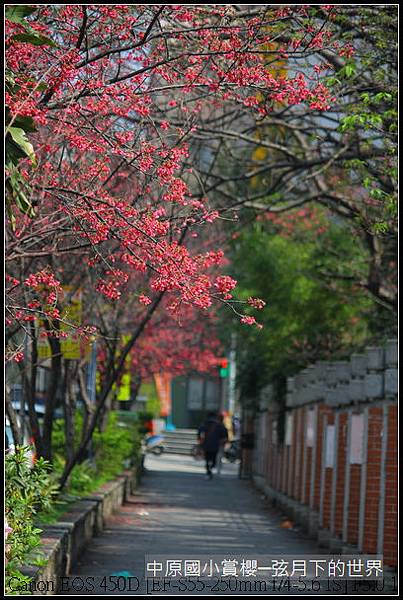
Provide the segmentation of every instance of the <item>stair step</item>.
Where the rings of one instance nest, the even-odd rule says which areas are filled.
[[[195,445],[192,441],[190,444],[185,442],[172,442],[168,440],[164,440],[164,441],[162,445],[167,447],[168,448],[191,448]]]
[[[165,448],[164,451],[164,453],[169,454],[179,454],[188,456],[192,456],[192,452],[191,451],[187,449],[169,448]]]
[[[191,438],[185,438],[178,436],[174,437],[168,436],[162,436],[164,440],[169,441],[175,442],[192,443],[196,441],[197,441],[197,437]]]
[[[174,437],[168,436],[162,436],[164,440],[175,442],[192,443],[197,442],[197,437],[190,438],[186,438],[179,436]]]
[[[197,443],[197,437],[192,438],[172,437],[163,436],[164,442],[165,443],[175,443],[193,445],[193,444]]]
[[[173,434],[177,433],[190,434],[197,434],[197,429],[179,428],[171,430],[164,430],[163,429],[164,433],[170,434],[173,433]]]
[[[163,443],[165,452],[168,454],[191,455],[192,448],[196,445],[198,440],[197,435],[197,429],[177,429],[172,431],[161,431],[164,441]]]
[[[168,430],[163,430],[162,429],[161,434],[168,436],[173,436],[178,435],[186,437],[192,437],[197,436],[197,430],[187,429],[185,430],[179,429],[170,431],[172,430],[166,431]]]

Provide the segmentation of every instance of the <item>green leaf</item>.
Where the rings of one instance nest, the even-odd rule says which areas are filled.
[[[352,65],[346,65],[345,70],[346,77],[350,77],[354,74],[355,70],[354,66]]]
[[[51,39],[47,37],[40,34],[34,33],[23,33],[12,36],[11,41],[15,41],[19,42],[28,43],[36,46],[43,45],[47,45],[55,47],[57,45]]]
[[[9,220],[11,225],[12,231],[15,231],[16,225],[16,219],[12,211],[10,199],[7,196],[6,198],[6,208],[7,216]]]
[[[11,208],[13,204],[24,214],[32,218],[35,216],[35,211],[31,203],[28,199],[26,194],[31,191],[29,186],[17,168],[13,168],[13,164],[7,163],[6,167],[9,172],[6,181],[6,202],[8,210],[8,216],[12,226],[14,229],[15,221]],[[22,456],[22,461],[24,461],[24,457]]]
[[[333,87],[334,85],[342,83],[340,81],[340,80],[335,77],[329,77],[327,80],[327,84],[329,87]]]
[[[385,233],[388,231],[388,227],[387,223],[383,222],[379,222],[374,224],[372,229],[375,234],[380,234]]]
[[[350,62],[346,64],[345,65],[338,73],[341,77],[351,78],[356,72],[356,66],[354,63]]]
[[[15,143],[22,149],[26,156],[30,158],[33,164],[36,165],[36,160],[33,147],[26,137],[26,134],[23,128],[13,126],[8,128],[8,133],[12,138]]]
[[[14,23],[18,23],[22,24],[24,18],[30,15],[37,10],[36,7],[25,5],[18,5],[12,6],[7,7],[5,11],[5,15],[6,19]]]
[[[380,103],[378,102],[385,101],[389,102],[392,100],[392,96],[390,93],[384,92],[378,92],[380,93],[376,94],[374,98],[375,102]]]
[[[15,127],[21,128],[22,129],[26,132],[33,132],[37,131],[36,128],[35,123],[32,117],[26,116],[19,116],[15,118],[14,123]]]
[[[37,85],[36,84],[36,89],[39,91],[46,91],[47,89],[47,84],[43,82],[42,82]]]
[[[7,163],[11,163],[16,166],[22,158],[26,158],[25,152],[21,149],[19,145],[14,142],[11,136],[6,136],[6,157]]]
[[[26,197],[22,192],[19,192],[15,199],[16,204],[19,209],[22,213],[26,214],[32,218],[35,214],[33,210],[33,208],[31,204]]]

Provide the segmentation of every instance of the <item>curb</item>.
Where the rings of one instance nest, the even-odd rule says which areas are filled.
[[[42,543],[41,550],[44,558],[47,562],[46,566],[38,567],[21,567],[21,573],[33,578],[29,588],[33,595],[57,595],[60,578],[68,576],[72,567],[92,538],[100,534],[105,527],[107,519],[124,503],[127,498],[137,488],[142,472],[141,466],[126,470],[114,480],[103,485],[94,493],[73,503],[66,513],[61,516],[59,521],[51,525],[44,526],[41,538]]]

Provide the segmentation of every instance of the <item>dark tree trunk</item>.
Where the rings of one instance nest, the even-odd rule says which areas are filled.
[[[57,393],[61,376],[62,360],[60,342],[59,338],[50,338],[49,336],[48,341],[50,345],[52,353],[51,364],[51,379],[46,399],[42,438],[43,440],[43,456],[48,460],[52,460],[52,433],[54,417],[54,413],[57,401]]]
[[[89,424],[88,430],[72,460],[66,462],[65,468],[60,479],[60,487],[64,487],[73,468],[78,463],[84,458],[88,445],[102,413],[113,385],[116,382],[123,371],[126,357],[132,349],[163,298],[165,292],[160,292],[154,301],[149,307],[147,312],[143,319],[119,356],[115,366],[115,357],[111,356],[106,373],[106,379],[101,393],[98,399],[96,408]]]

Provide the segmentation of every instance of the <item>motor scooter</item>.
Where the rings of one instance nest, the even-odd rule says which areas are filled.
[[[239,460],[240,460],[240,440],[236,439],[231,441],[229,445],[224,449],[224,453],[223,455],[226,460],[231,463],[233,463]]]
[[[159,435],[149,435],[143,439],[143,453],[151,453],[155,455],[160,455],[164,452],[165,448],[163,444],[164,440],[163,436]]]

